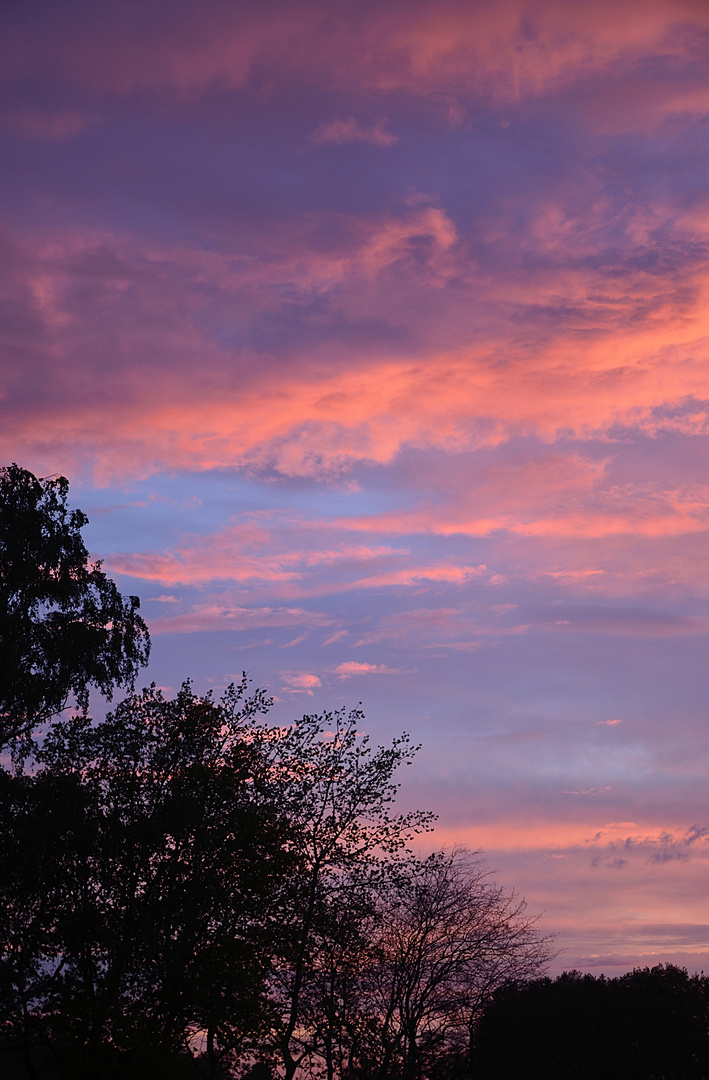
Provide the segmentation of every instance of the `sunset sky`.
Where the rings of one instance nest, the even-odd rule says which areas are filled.
[[[497,880],[524,895],[562,951],[554,967],[618,972],[666,960],[709,971],[709,667],[709,3],[705,0],[76,0],[9,0],[0,33],[0,197],[2,461],[70,478],[72,502],[90,514],[87,543],[123,591],[138,594],[154,640],[148,679],[173,691],[189,675],[199,690],[220,689],[245,670],[275,697],[274,720],[362,702],[375,743],[407,729],[422,748],[402,787],[401,803],[439,812],[435,842],[482,848]]]

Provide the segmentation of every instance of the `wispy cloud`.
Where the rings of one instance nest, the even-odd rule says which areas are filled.
[[[661,865],[676,861],[687,862],[694,852],[705,857],[709,856],[709,828],[695,826],[680,836],[668,831],[662,831],[659,835],[647,837],[629,836],[623,840],[614,840],[607,844],[605,854],[594,858],[594,866],[608,865],[612,866],[621,857],[626,864],[628,858],[641,856],[649,865]]]
[[[375,674],[380,675],[393,675],[401,673],[399,669],[391,668],[383,664],[370,663],[359,661],[346,661],[341,663],[334,668],[334,673],[338,675],[341,679],[346,679],[354,676],[369,675]]]
[[[191,606],[188,611],[169,617],[150,620],[150,629],[153,634],[176,633],[190,633],[219,630],[242,631],[263,627],[294,627],[298,626],[325,627],[332,625],[332,619],[325,614],[297,608],[242,607],[222,601],[210,603],[198,603]]]
[[[100,117],[96,114],[88,115],[77,109],[67,108],[54,111],[25,107],[0,113],[0,129],[12,136],[51,142],[67,142],[83,132],[101,123]]]
[[[338,145],[351,142],[363,142],[382,147],[389,147],[397,143],[397,137],[386,131],[382,121],[377,120],[370,126],[362,126],[354,116],[346,119],[337,119],[322,124],[314,130],[310,137],[311,145],[322,145],[328,143]]]

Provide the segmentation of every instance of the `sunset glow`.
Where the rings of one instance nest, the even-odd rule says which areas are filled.
[[[440,814],[431,842],[482,848],[498,879],[525,896],[562,951],[555,967],[618,972],[660,958],[707,971],[709,533],[709,4],[700,0],[413,0],[378,3],[124,0],[111,4],[37,2],[4,12],[0,48],[2,339],[0,450],[3,462],[70,478],[72,502],[90,515],[87,542],[124,592],[138,594],[155,643],[147,679],[174,690],[189,675],[199,691],[223,687],[245,670],[274,696],[274,721],[362,701],[374,743],[406,729],[423,749],[403,779],[401,802]]]

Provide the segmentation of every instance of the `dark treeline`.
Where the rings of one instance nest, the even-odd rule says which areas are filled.
[[[499,988],[485,1009],[475,1033],[474,1074],[482,1080],[568,1080],[704,1080],[709,1074],[709,979],[672,965],[657,965],[611,979],[568,971],[554,980],[543,978]]]
[[[406,736],[375,748],[362,735],[360,710],[304,717],[285,729],[268,724],[269,699],[243,680],[220,697],[196,695],[188,681],[172,699],[153,686],[135,693],[135,678],[149,655],[149,637],[135,597],[124,598],[87,553],[81,537],[85,516],[67,508],[68,485],[63,478],[39,479],[13,465],[0,471],[0,740],[4,753],[0,782],[0,1075],[34,1080],[142,1077],[321,1077],[325,1080],[441,1080],[445,1077],[615,1076],[582,1017],[613,1032],[649,1001],[653,1018],[675,1008],[677,1039],[692,1047],[691,1071],[625,1071],[622,1076],[699,1078],[706,1030],[706,985],[674,969],[636,974],[622,985],[574,976],[538,981],[551,951],[518,899],[494,885],[475,856],[460,849],[417,858],[410,845],[432,827],[432,814],[396,812],[396,773],[416,753]],[[127,694],[103,720],[90,717],[90,688],[109,698],[118,687]]]

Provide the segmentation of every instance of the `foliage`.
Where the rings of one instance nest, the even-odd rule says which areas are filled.
[[[118,1054],[189,1054],[200,1036],[213,1063],[267,1037],[270,1016],[262,1001],[271,939],[280,921],[279,885],[294,866],[293,845],[288,843],[288,820],[269,798],[268,769],[254,721],[266,703],[262,695],[246,696],[244,681],[218,701],[196,697],[186,683],[174,700],[166,700],[154,686],[128,699],[96,727],[82,717],[54,725],[38,755],[39,772],[32,776],[2,775],[2,829],[6,845],[0,865],[0,889],[5,913],[2,985],[6,1040],[50,1043],[60,1063],[70,1061],[72,1073],[92,1076],[99,1063]]]
[[[397,792],[392,773],[401,764],[410,762],[415,751],[404,737],[374,751],[357,730],[363,715],[357,710],[303,718],[280,743],[278,765],[284,786],[278,803],[285,805],[298,842],[298,872],[283,928],[283,948],[274,959],[272,983],[275,1004],[279,1005],[284,1024],[277,1043],[286,1079],[301,1068],[328,1077],[428,1077],[441,1055],[468,1051],[470,1036],[483,1003],[505,982],[538,974],[550,956],[549,943],[525,914],[524,903],[492,884],[479,861],[461,849],[417,859],[405,846],[418,833],[431,827],[432,814],[393,815],[390,808]]]
[[[103,573],[100,562],[91,563],[80,532],[89,519],[80,511],[67,509],[68,481],[63,477],[40,479],[15,464],[0,470],[0,652],[0,746],[25,736],[64,709],[71,695],[85,712],[91,685],[110,699],[114,686],[132,687],[139,666],[148,662],[149,642],[147,627],[138,613],[138,597],[122,597],[113,582]]]
[[[502,979],[537,971],[546,957],[545,946],[515,900],[487,882],[478,864],[460,851],[417,860],[404,845],[431,822],[430,813],[394,814],[394,770],[415,753],[405,737],[374,750],[357,729],[361,711],[309,716],[285,731],[258,722],[268,703],[262,694],[247,695],[245,681],[218,701],[197,697],[186,683],[173,701],[152,687],[127,699],[100,724],[80,715],[53,725],[37,752],[34,774],[0,774],[0,823],[6,843],[0,864],[3,958],[0,968],[0,1013],[5,1045],[33,1054],[46,1045],[59,1071],[86,1077],[127,1064],[134,1071],[148,1063],[202,1061],[210,1076],[255,1061],[278,1066],[286,1078],[300,1071],[329,1077],[428,1077],[439,1055],[463,1044],[480,997]]]
[[[282,789],[278,800],[285,808],[298,845],[299,867],[283,926],[283,948],[273,962],[273,999],[284,1020],[277,1045],[287,1080],[301,1067],[314,1067],[317,1059],[324,1060],[329,1076],[334,1072],[335,1033],[352,1021],[346,1014],[351,997],[346,991],[347,971],[357,953],[366,951],[363,929],[374,910],[376,896],[388,879],[391,864],[414,835],[430,827],[431,813],[392,814],[391,807],[398,789],[392,778],[397,767],[410,763],[415,752],[406,735],[394,740],[390,746],[373,749],[357,727],[364,717],[359,709],[346,714],[344,710],[305,718],[286,732],[277,747],[277,781]]]
[[[572,1077],[612,1080],[702,1080],[709,1075],[709,979],[669,964],[637,970],[615,979],[595,978],[589,974],[567,972],[555,979],[537,979],[525,984],[509,985],[498,991],[483,1016],[476,1035],[475,1076],[483,1080],[512,1080],[523,1075],[531,1080],[551,1080]]]

